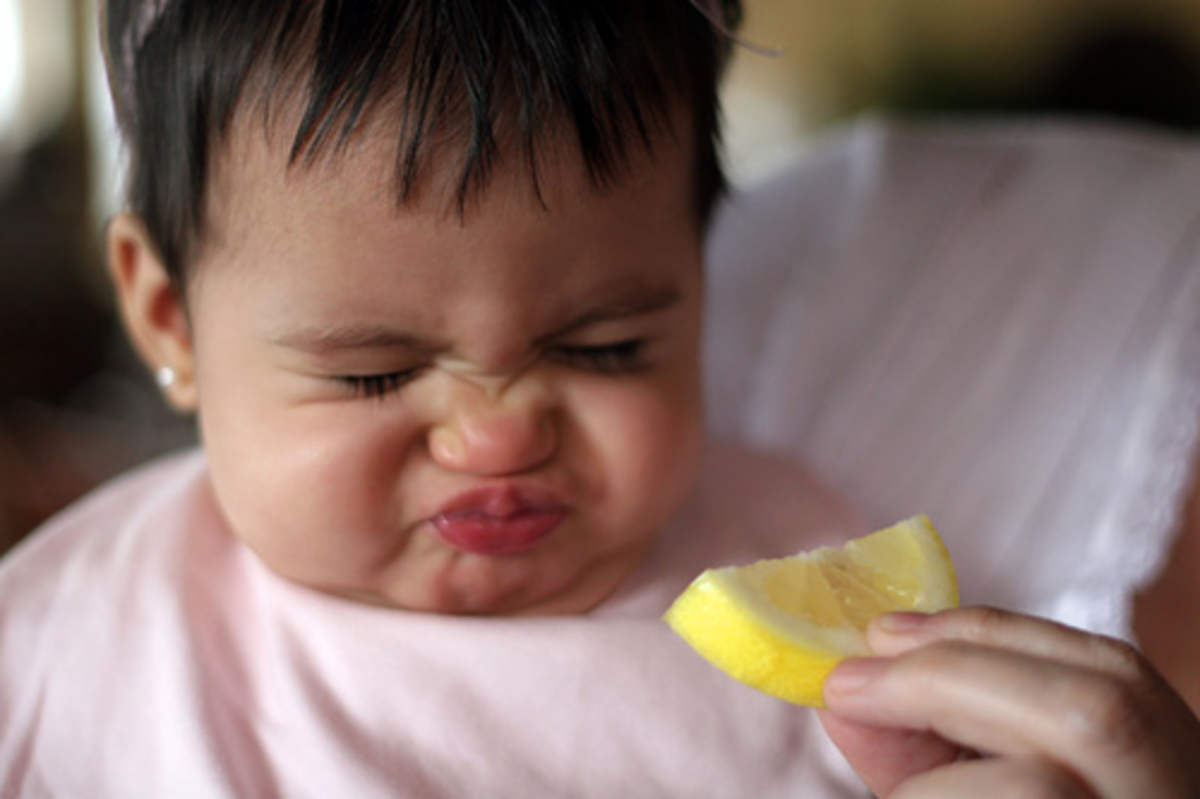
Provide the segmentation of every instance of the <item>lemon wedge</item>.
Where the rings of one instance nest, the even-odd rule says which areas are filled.
[[[762,561],[743,567],[712,568],[703,572],[681,593],[664,616],[665,621],[702,656],[735,679],[769,694],[797,704],[821,707],[824,679],[837,663],[848,657],[868,654],[864,630],[871,619],[892,611],[934,612],[959,605],[956,575],[948,550],[926,515],[919,515],[836,548],[824,547],[790,557]]]

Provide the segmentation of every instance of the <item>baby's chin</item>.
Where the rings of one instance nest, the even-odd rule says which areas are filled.
[[[639,563],[646,547],[642,545],[635,551],[574,567],[531,556],[487,556],[459,554],[435,572],[398,578],[377,587],[340,586],[311,581],[293,581],[332,596],[361,604],[410,612],[464,616],[531,616],[576,615],[589,612],[614,593]]]

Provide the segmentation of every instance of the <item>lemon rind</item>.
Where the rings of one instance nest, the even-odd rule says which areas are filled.
[[[810,645],[798,647],[796,642],[776,634],[758,613],[737,598],[738,591],[731,591],[716,569],[702,574],[693,582],[693,586],[674,603],[664,617],[668,624],[697,652],[713,665],[733,678],[768,694],[793,703],[810,706],[822,706],[822,688],[826,675],[846,655]]]

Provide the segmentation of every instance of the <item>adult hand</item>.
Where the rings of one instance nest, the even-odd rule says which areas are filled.
[[[1110,799],[1194,799],[1200,796],[1200,722],[1183,701],[1136,650],[1127,644],[1042,620],[985,608],[967,608],[931,615],[899,614],[876,620],[867,631],[875,657],[845,661],[834,670],[825,686],[827,709],[820,715],[828,733],[875,794],[890,799],[1025,796]]]

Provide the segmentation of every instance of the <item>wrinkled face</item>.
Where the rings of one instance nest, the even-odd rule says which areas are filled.
[[[689,147],[666,138],[637,160],[629,178],[599,192],[571,156],[539,164],[545,206],[539,203],[525,174],[500,168],[483,196],[462,214],[435,189],[411,206],[396,207],[393,142],[365,139],[331,162],[288,170],[287,148],[249,125],[236,133],[213,194],[212,232],[197,263],[188,297],[201,429],[219,502],[234,532],[273,570],[300,583],[362,601],[419,610],[472,613],[565,613],[586,611],[611,592],[636,564],[649,542],[690,489],[699,454],[701,422],[697,351],[701,310],[701,238],[692,212]]]

